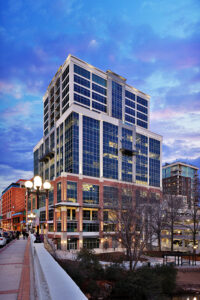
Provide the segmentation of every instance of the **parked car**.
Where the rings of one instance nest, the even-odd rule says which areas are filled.
[[[11,237],[9,232],[3,232],[3,235],[6,239],[6,243],[9,243],[11,241]]]
[[[0,247],[2,247],[6,245],[6,239],[0,232]]]

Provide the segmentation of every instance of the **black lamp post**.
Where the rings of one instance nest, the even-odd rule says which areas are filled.
[[[33,182],[31,181],[26,181],[25,184],[28,194],[28,199],[31,193],[32,194],[36,195],[37,203],[37,208],[36,206],[37,212],[37,230],[35,243],[41,243],[41,241],[39,233],[39,196],[43,194],[47,195],[46,196],[47,199],[48,197],[48,193],[51,186],[50,182],[46,181],[42,184],[42,179],[40,176],[36,176],[33,178]],[[43,190],[41,190],[41,189],[43,185]]]

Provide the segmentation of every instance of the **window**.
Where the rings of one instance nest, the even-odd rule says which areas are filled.
[[[159,187],[160,185],[160,141],[150,138],[149,141],[149,183],[151,186],[155,186]]]
[[[99,103],[93,101],[92,103],[92,107],[103,112],[106,112],[107,111],[106,106],[103,105]]]
[[[57,203],[61,202],[62,201],[61,198],[61,182],[60,182],[58,183],[57,184]]]
[[[139,112],[137,112],[137,118],[139,118],[145,121],[147,121],[148,120],[147,115],[145,115]]]
[[[127,106],[131,106],[129,107],[135,108],[135,103],[134,102],[127,99],[125,99],[125,105]]]
[[[63,91],[69,82],[69,76],[67,76],[67,78],[63,81],[62,85],[62,89]],[[68,89],[69,91],[69,88]]]
[[[127,206],[125,207],[130,206],[132,205],[132,201],[133,195],[132,190],[131,190],[127,188],[122,188],[122,206]]]
[[[111,224],[107,223],[109,224],[104,224],[103,227],[103,231],[106,232],[114,232],[115,230],[116,225],[115,224]]]
[[[125,113],[127,113],[133,116],[135,116],[135,110],[132,109],[128,107],[125,107]]]
[[[105,87],[107,86],[107,81],[104,79],[95,74],[92,74],[92,80],[98,84],[99,84]]]
[[[84,95],[85,96],[90,97],[90,91],[87,89],[76,84],[74,84],[74,91]]]
[[[137,103],[141,104],[147,107],[148,107],[148,101],[138,96],[137,97]]]
[[[90,249],[99,248],[99,239],[97,238],[84,238],[83,241],[83,248]]]
[[[50,190],[49,193],[49,205],[52,205],[54,200],[54,190]]]
[[[57,232],[61,232],[61,222],[57,222]]]
[[[79,66],[74,64],[74,72],[88,79],[90,79],[90,72],[83,68]]]
[[[135,118],[134,118],[130,116],[125,114],[125,121],[129,122],[130,123],[135,124]]]
[[[40,222],[45,222],[46,220],[46,212],[44,211],[40,211]]]
[[[122,153],[122,180],[125,181],[132,182],[132,156]],[[132,131],[125,128],[122,128],[122,148],[133,151],[132,150],[132,144],[133,138]]]
[[[92,84],[92,89],[97,92],[102,94],[105,95],[107,94],[106,89],[104,89],[104,88],[97,85],[93,83]]]
[[[62,103],[62,107],[64,107],[69,101],[69,94],[63,99]]]
[[[103,176],[107,178],[118,179],[118,127],[112,124],[105,122],[103,122]]]
[[[53,224],[49,224],[48,227],[49,227],[48,231],[51,232],[55,231],[54,230],[54,225]]]
[[[48,96],[44,102],[44,109],[48,104]]]
[[[85,210],[84,208],[83,213],[83,220],[88,221],[94,221],[98,220],[98,211],[90,210]]]
[[[74,94],[74,101],[81,103],[85,105],[90,106],[90,100],[89,99],[79,95],[75,93]]]
[[[74,74],[74,82],[75,82],[86,87],[90,88],[90,81],[87,80]]]
[[[139,153],[140,154],[136,155],[136,182],[145,184],[146,183],[147,185],[148,177],[148,138],[145,136],[137,133],[136,136],[136,149]]]
[[[100,172],[99,168],[100,158],[100,128],[99,121],[85,116],[83,116],[83,174],[86,175],[90,176],[99,177],[99,172]]]
[[[122,118],[122,86],[119,84],[113,81],[112,82],[112,117],[114,117],[121,120]]]
[[[77,222],[67,222],[67,232],[77,232]]]
[[[64,80],[69,73],[69,64],[66,69],[64,71],[62,75],[62,82]]]
[[[147,129],[148,125],[147,123],[142,121],[138,119],[137,120],[137,125],[138,125],[142,127]]]
[[[75,182],[67,181],[67,202],[75,202],[73,203],[77,202],[77,183]]]
[[[53,210],[49,210],[49,221],[53,221],[54,217],[54,211]]]
[[[90,184],[83,184],[83,203],[92,204],[99,204],[99,186]]]
[[[64,99],[64,97],[68,94],[69,90],[69,84],[64,90],[62,93],[62,99]]]
[[[76,213],[75,209],[72,209],[68,208],[67,211],[67,220],[76,220]]]
[[[132,93],[126,90],[125,91],[125,97],[129,98],[130,99],[135,100],[135,94]]]
[[[92,211],[92,220],[98,220],[98,211]]]
[[[65,154],[64,152],[65,158],[65,172],[74,173],[78,174],[79,172],[79,116],[78,114],[73,112],[65,121],[65,130],[64,134],[65,146]]]
[[[137,104],[137,110],[141,111],[143,113],[147,114],[148,112],[147,108],[146,108],[142,106]]]
[[[102,103],[106,104],[106,97],[100,95],[94,92],[92,92],[92,97],[93,99]]]
[[[99,224],[95,223],[83,223],[83,232],[99,232]]]
[[[118,189],[117,187],[105,186],[104,187],[103,192],[104,206],[106,206],[117,207],[118,205]]]
[[[39,208],[45,207],[46,201],[46,195],[43,194],[39,196]]]
[[[90,218],[90,210],[83,210],[83,220],[88,220],[89,222]]]

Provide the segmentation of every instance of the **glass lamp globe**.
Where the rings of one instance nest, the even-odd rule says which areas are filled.
[[[25,183],[25,187],[29,189],[30,189],[34,186],[33,185],[32,181],[26,181]]]
[[[51,186],[50,182],[46,181],[45,181],[43,185],[43,187],[45,190],[49,190],[51,187]]]
[[[34,187],[35,189],[40,188],[41,188],[42,184],[42,178],[39,176],[35,176],[34,179]]]

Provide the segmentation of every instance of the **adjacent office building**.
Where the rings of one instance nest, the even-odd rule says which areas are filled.
[[[25,180],[21,179],[14,183],[11,183],[2,193],[1,199],[2,203],[2,222],[1,226],[2,226],[4,230],[18,230],[20,231],[26,227],[26,212],[25,195],[26,191],[25,186]]]
[[[51,180],[53,187],[49,194],[49,210],[46,215],[45,204],[43,200],[40,210],[40,221],[45,223],[50,236],[56,240],[59,247],[68,249],[84,247],[91,248],[102,248],[105,232],[114,232],[115,226],[109,219],[110,210],[118,203],[131,203],[135,199],[159,198],[162,190],[161,162],[162,158],[162,136],[149,131],[150,117],[150,97],[132,86],[128,85],[125,78],[109,70],[104,72],[70,54],[65,62],[59,69],[49,85],[43,98],[44,118],[43,137],[34,148],[34,175],[40,175],[44,179]],[[113,247],[112,236],[109,240],[109,246]],[[29,209],[34,208],[30,202]]]

